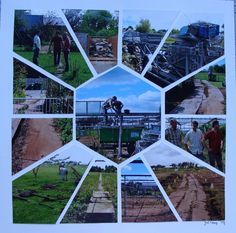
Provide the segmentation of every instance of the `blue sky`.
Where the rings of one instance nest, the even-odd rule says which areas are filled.
[[[156,29],[157,30],[164,29],[168,29],[174,21],[175,17],[177,16],[177,12],[169,11],[153,11],[133,10],[125,10],[123,13],[123,27],[127,28],[125,27],[131,26],[135,28],[135,27],[139,22],[142,19],[147,19],[150,21],[151,25],[151,27]]]
[[[124,175],[150,175],[150,174],[146,167],[143,163],[130,163],[127,165],[123,168],[122,167],[121,174]]]
[[[132,112],[158,112],[160,104],[160,92],[156,89],[145,82],[126,71],[120,68],[116,68],[108,73],[90,82],[85,86],[77,90],[76,95],[76,100],[97,101],[104,101],[113,96],[117,96],[118,100],[120,100],[124,105],[123,109],[128,109]]]

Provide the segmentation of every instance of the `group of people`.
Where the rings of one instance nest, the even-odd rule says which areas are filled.
[[[204,148],[206,148],[208,152],[209,160],[210,165],[215,167],[217,166],[220,171],[223,171],[223,164],[222,153],[224,146],[224,136],[220,130],[219,120],[214,120],[212,123],[212,127],[209,131],[204,134],[198,127],[198,121],[192,121],[192,129],[187,132],[183,137],[182,131],[177,127],[178,123],[176,119],[170,119],[170,127],[166,129],[165,134],[165,138],[170,142],[179,147],[184,147],[187,151],[201,160],[205,160],[203,154]]]
[[[63,51],[65,64],[64,71],[64,72],[68,72],[69,70],[69,55],[71,47],[71,40],[67,32],[65,32],[64,31],[63,36],[58,30],[53,37],[50,42],[49,48],[49,52],[51,51],[51,47],[53,46],[54,64],[54,66],[56,66],[60,65],[61,61],[61,54]],[[40,35],[40,31],[37,31],[33,39],[33,63],[37,65],[38,65],[38,60],[41,48],[41,42]]]

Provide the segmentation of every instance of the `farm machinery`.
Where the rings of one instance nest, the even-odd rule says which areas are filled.
[[[153,34],[149,33],[142,33],[131,30],[129,30],[124,33],[123,38],[123,49],[122,47],[123,53],[123,63],[129,66],[139,73],[141,73],[144,68],[148,62],[151,55],[152,55],[159,44],[160,43],[163,36],[162,33],[157,33]]]
[[[171,42],[166,42],[161,50],[153,62],[152,66],[146,74],[145,77],[151,81],[162,87],[164,87],[174,82],[188,74],[194,71],[218,58],[224,54],[224,36],[223,32],[220,32],[220,26],[216,24],[209,23],[203,22],[197,22],[181,28],[179,32],[170,36]]]

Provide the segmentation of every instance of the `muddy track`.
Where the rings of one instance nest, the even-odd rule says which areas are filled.
[[[62,146],[62,143],[58,134],[53,126],[53,119],[25,119],[24,123],[22,124],[21,129],[18,135],[13,142],[13,173],[15,173],[30,165],[31,164]]]
[[[179,186],[176,191],[172,192],[169,196],[172,202],[180,216],[183,220],[187,221],[196,220],[194,221],[209,220],[209,217],[210,218],[207,210],[206,209],[206,198],[207,198],[202,186],[197,179],[193,174],[184,174],[183,178]]]
[[[225,114],[225,99],[222,93],[219,89],[215,87],[209,82],[205,80],[201,80],[204,85],[205,91],[206,89],[205,94],[201,104],[197,112],[197,114]]]

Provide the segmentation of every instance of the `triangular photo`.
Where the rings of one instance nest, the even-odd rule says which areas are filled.
[[[183,13],[175,23],[174,27],[162,48],[154,60],[151,66],[145,75],[146,78],[161,87],[165,87],[172,83],[208,64],[211,62],[224,55],[224,20],[223,15],[215,14],[195,14]]]
[[[175,217],[163,196],[155,181],[145,165],[144,164],[141,159],[136,159],[122,168],[121,172],[122,200],[122,222],[165,222],[176,221]]]
[[[63,218],[61,223],[108,223],[117,222],[117,169],[109,163],[102,160],[96,160],[89,172],[83,183]]]
[[[32,224],[54,224],[57,220],[73,192],[80,181],[88,165],[92,158],[92,156],[85,151],[74,145],[69,148],[55,155],[40,165],[29,171],[15,180],[13,182],[13,223]]]
[[[92,74],[84,59],[72,38],[59,14],[56,11],[29,9],[23,10],[16,10],[15,13],[14,38],[14,52],[48,72],[54,75],[58,78],[74,87],[76,87],[83,83],[92,77]]]
[[[183,221],[220,221],[225,219],[225,206],[224,192],[225,182],[223,177],[196,162],[192,158],[180,153],[179,152],[164,144],[160,144],[145,154],[145,157],[170,199]]]
[[[117,64],[118,32],[119,11],[97,10],[93,10],[65,9],[63,11],[66,17],[81,45],[88,57],[91,63],[95,69],[97,73],[101,73],[112,68]]]
[[[74,96],[74,92],[53,80],[47,77],[29,66],[18,60],[14,58],[14,68],[13,91],[13,113],[16,114],[72,114],[74,109],[73,110]]]

